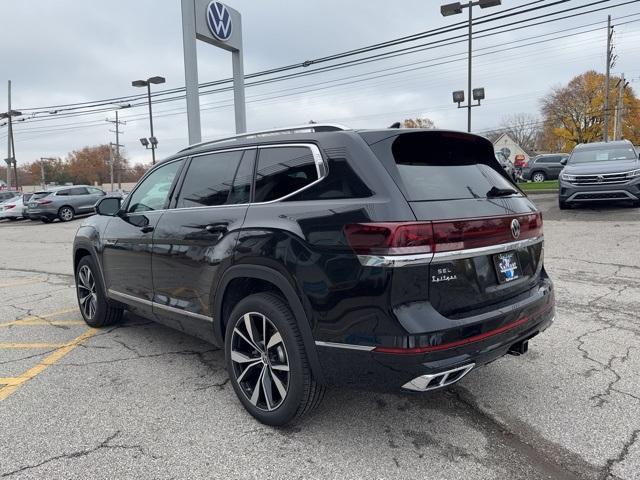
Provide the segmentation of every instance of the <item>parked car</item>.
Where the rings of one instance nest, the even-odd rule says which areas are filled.
[[[30,219],[39,219],[46,223],[50,223],[57,218],[64,222],[72,220],[77,215],[82,214],[93,213],[95,204],[98,200],[107,194],[99,188],[83,185],[60,187],[34,193],[28,204],[27,214]]]
[[[638,157],[638,153],[629,140],[578,144],[565,162],[566,166],[560,175],[558,200],[560,209],[566,209],[573,204],[596,201],[631,201],[636,206],[640,206],[640,161]]]
[[[28,203],[31,198],[33,195],[33,193],[24,193],[22,196],[22,214],[21,216],[26,219],[28,216],[27,211],[28,207]]]
[[[517,355],[527,352],[528,340],[548,327],[554,318],[554,290],[543,264],[542,216],[533,203],[516,187],[495,159],[492,143],[482,137],[460,132],[413,129],[355,130],[319,124],[244,135],[191,146],[153,167],[124,200],[106,197],[97,202],[97,214],[83,221],[74,239],[73,261],[80,311],[88,326],[101,327],[119,322],[125,308],[223,347],[231,385],[248,413],[268,425],[283,425],[305,414],[319,403],[327,385],[339,384],[379,390],[425,392],[452,385],[473,370],[509,353]]]
[[[17,191],[12,191],[2,190],[4,191],[0,191],[0,202],[5,202],[5,201],[14,199],[14,198],[19,196],[21,193]]]
[[[516,169],[509,159],[501,152],[496,152],[495,155],[496,158],[509,177],[514,181],[518,180],[517,179]]]
[[[26,214],[24,210],[25,206],[23,200],[25,196],[30,196],[30,194],[26,194],[20,195],[20,194],[10,199],[0,203],[0,219],[5,218],[14,221],[25,217]]]
[[[524,165],[522,171],[522,178],[525,180],[530,180],[537,183],[547,180],[556,180],[563,168],[561,161],[569,156],[565,154],[544,154],[533,157]]]

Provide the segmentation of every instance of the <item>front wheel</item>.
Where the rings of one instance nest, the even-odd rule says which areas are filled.
[[[78,264],[75,276],[78,303],[82,317],[87,324],[92,327],[102,327],[114,324],[121,320],[123,313],[123,309],[115,307],[109,304],[104,294],[103,286],[95,262],[91,256],[84,256]]]
[[[58,215],[59,219],[63,222],[67,222],[72,220],[74,218],[75,214],[73,208],[66,206],[59,209]]]
[[[566,201],[563,201],[559,199],[558,201],[558,205],[560,210],[565,210],[569,208],[569,206]]]
[[[227,323],[225,341],[225,350],[227,367],[231,383],[239,399],[247,411],[259,421],[272,426],[281,426],[303,416],[319,404],[324,394],[325,388],[316,382],[311,373],[301,335],[293,314],[281,297],[270,293],[258,293],[243,299],[233,310]]]
[[[540,183],[545,181],[546,179],[546,175],[542,172],[535,172],[532,176],[532,181],[536,183]]]

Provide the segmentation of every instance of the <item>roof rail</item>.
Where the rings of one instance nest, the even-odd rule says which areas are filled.
[[[181,152],[198,146],[207,145],[211,145],[219,143],[249,138],[281,134],[289,134],[311,132],[325,132],[351,130],[349,128],[338,124],[318,123],[313,124],[309,124],[265,130],[245,133],[219,139],[192,144],[181,150]]]

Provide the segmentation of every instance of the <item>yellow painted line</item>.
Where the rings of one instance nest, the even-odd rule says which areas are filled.
[[[32,279],[27,279],[20,281],[16,281],[8,283],[2,284],[0,284],[0,288],[5,288],[14,287],[32,284],[39,283],[43,282],[44,279],[40,278],[30,278]]]
[[[40,315],[34,315],[17,320],[12,321],[4,323],[0,323],[0,327],[12,325],[18,322],[43,321],[41,319],[49,318],[73,312],[78,312],[78,307],[71,308],[67,308],[47,313]]]
[[[35,319],[26,318],[5,323],[0,323],[0,328],[14,326],[62,326],[83,325],[87,324],[82,320],[47,320],[43,318]]]
[[[66,344],[54,343],[0,343],[0,349],[37,349],[58,348],[62,347]]]
[[[3,379],[12,381],[0,389],[0,401],[4,400],[18,389],[21,385],[37,376],[49,367],[57,362],[79,345],[80,343],[96,334],[100,330],[96,329],[90,328],[82,334],[60,348],[50,354],[46,357],[38,364],[17,377],[11,377]]]
[[[0,377],[0,385],[13,385],[17,384],[20,380],[20,378],[18,377]]]

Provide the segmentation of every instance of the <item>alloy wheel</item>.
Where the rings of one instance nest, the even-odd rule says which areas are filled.
[[[238,319],[232,333],[231,346],[231,357],[235,379],[246,398],[258,409],[266,411],[272,411],[278,408],[284,401],[288,392],[290,369],[288,355],[281,334],[272,322],[263,314],[256,312],[249,312]]]
[[[97,292],[95,279],[90,268],[86,265],[82,265],[78,272],[77,278],[78,300],[83,314],[87,319],[92,320],[96,314],[97,306]]]
[[[539,173],[535,173],[533,177],[533,181],[537,183],[543,182],[545,179],[545,178],[544,174]]]
[[[60,212],[60,216],[63,221],[70,221],[73,217],[73,212],[70,208],[64,207]]]

